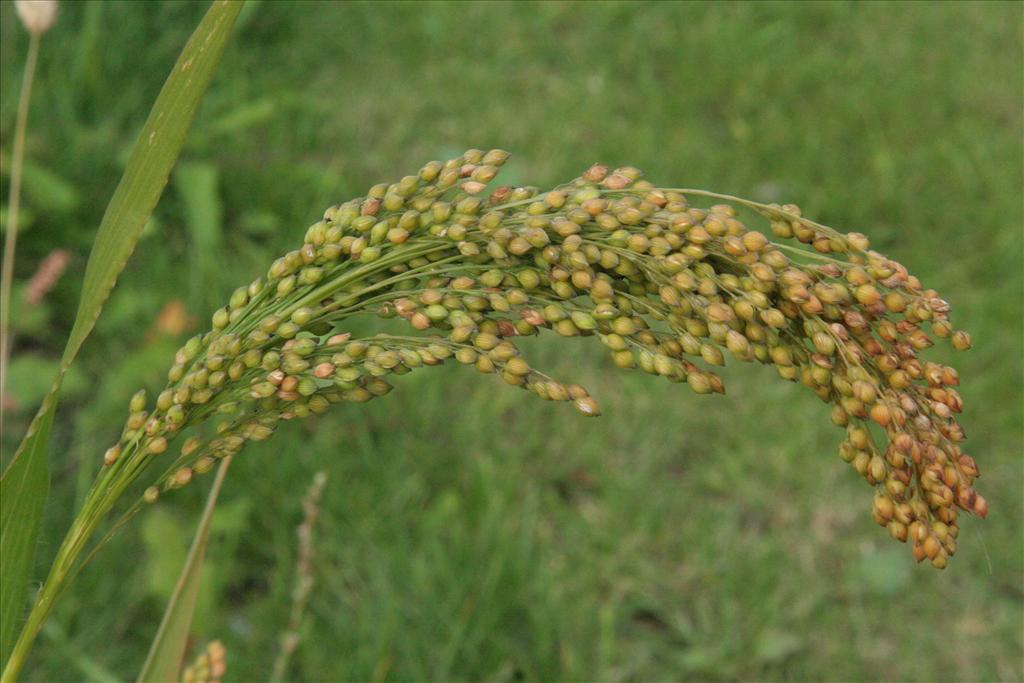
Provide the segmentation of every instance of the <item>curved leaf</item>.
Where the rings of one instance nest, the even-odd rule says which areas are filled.
[[[221,462],[191,547],[174,590],[170,598],[160,625],[138,679],[138,683],[165,683],[178,681],[187,644],[199,591],[202,567],[211,522],[216,503],[231,459],[229,455]]]
[[[57,374],[27,433],[0,481],[0,659],[5,661],[11,651],[16,623],[23,609],[36,538],[48,490],[47,446],[62,379],[94,326],[102,307],[132,252],[142,230],[163,191],[196,110],[222,54],[232,26],[243,4],[239,0],[218,0],[213,3],[182,52],[163,87],[133,149],[126,169],[103,216],[87,265],[78,311]]]

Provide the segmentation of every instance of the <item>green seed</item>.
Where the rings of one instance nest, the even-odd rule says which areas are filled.
[[[132,412],[139,412],[144,410],[146,406],[146,394],[145,390],[139,390],[133,395],[129,405],[129,410]]]
[[[309,323],[314,314],[313,310],[307,307],[300,307],[291,314],[290,319],[295,325],[303,326]]]
[[[367,247],[360,252],[359,260],[363,263],[370,263],[377,260],[382,253],[378,247]]]

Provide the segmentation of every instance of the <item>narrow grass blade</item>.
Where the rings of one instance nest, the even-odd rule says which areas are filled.
[[[62,379],[92,329],[147,220],[162,193],[201,98],[223,53],[231,28],[241,8],[241,1],[219,0],[213,4],[186,45],[158,97],[134,147],[126,169],[102,219],[86,269],[79,308],[58,372],[26,435],[0,480],[0,613],[0,661],[6,660],[11,650],[15,627],[22,611],[38,529],[48,491],[47,445]]]
[[[230,455],[221,462],[186,561],[167,606],[162,620],[138,679],[138,683],[165,683],[179,680],[186,647],[199,592],[203,561],[211,522],[219,493],[230,462]]]
[[[173,183],[184,205],[187,228],[192,246],[194,272],[191,280],[193,300],[204,308],[215,303],[208,300],[218,265],[216,255],[221,254],[223,238],[221,232],[223,209],[218,192],[218,168],[212,164],[205,162],[182,162],[175,171]]]
[[[54,413],[51,408],[34,421],[33,425],[41,436],[30,439],[25,452],[19,460],[13,462],[0,481],[0,657],[5,661],[12,648],[17,621],[25,606],[26,591],[43,510],[49,487],[49,472],[46,461],[46,447]]]

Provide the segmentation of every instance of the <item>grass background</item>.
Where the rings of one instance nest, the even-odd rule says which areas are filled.
[[[227,643],[230,681],[264,680],[288,615],[301,498],[318,468],[329,476],[316,536],[316,585],[289,676],[295,680],[1023,680],[1024,676],[1024,529],[1022,111],[1022,5],[1018,3],[431,4],[251,2],[193,127],[182,162],[66,387],[54,440],[54,488],[40,555],[47,562],[138,385],[157,388],[191,317],[199,321],[300,237],[325,207],[464,148],[499,146],[515,152],[506,180],[546,185],[573,177],[593,161],[640,166],[653,180],[799,204],[821,222],[865,233],[953,303],[955,322],[973,332],[975,349],[959,357],[967,434],[992,510],[988,521],[964,520],[959,553],[945,573],[919,565],[870,520],[870,491],[835,455],[840,435],[815,397],[758,366],[729,368],[727,397],[702,397],[644,376],[616,372],[593,345],[532,343],[539,366],[586,383],[605,409],[601,420],[586,420],[456,367],[414,374],[385,400],[286,428],[272,441],[249,448],[231,469],[216,522],[195,638]],[[17,278],[23,284],[52,248],[71,250],[71,268],[41,305],[15,311],[18,331],[10,390],[16,417],[3,445],[9,453],[44,391],[70,325],[89,246],[132,143],[175,57],[204,10],[201,3],[63,3],[60,21],[44,39],[30,124]],[[57,612],[34,654],[27,680],[131,680],[138,670],[189,542],[208,480],[145,512],[99,556]],[[0,126],[5,187],[25,40],[9,1],[0,5]]]

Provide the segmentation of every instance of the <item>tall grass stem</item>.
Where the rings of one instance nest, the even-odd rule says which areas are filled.
[[[8,363],[13,336],[10,329],[11,297],[16,246],[24,149],[31,92],[36,68],[40,35],[32,31],[30,39],[18,107],[12,156],[11,175],[8,209],[8,218],[0,282],[0,444],[2,444],[5,412],[2,398],[6,389]]]

